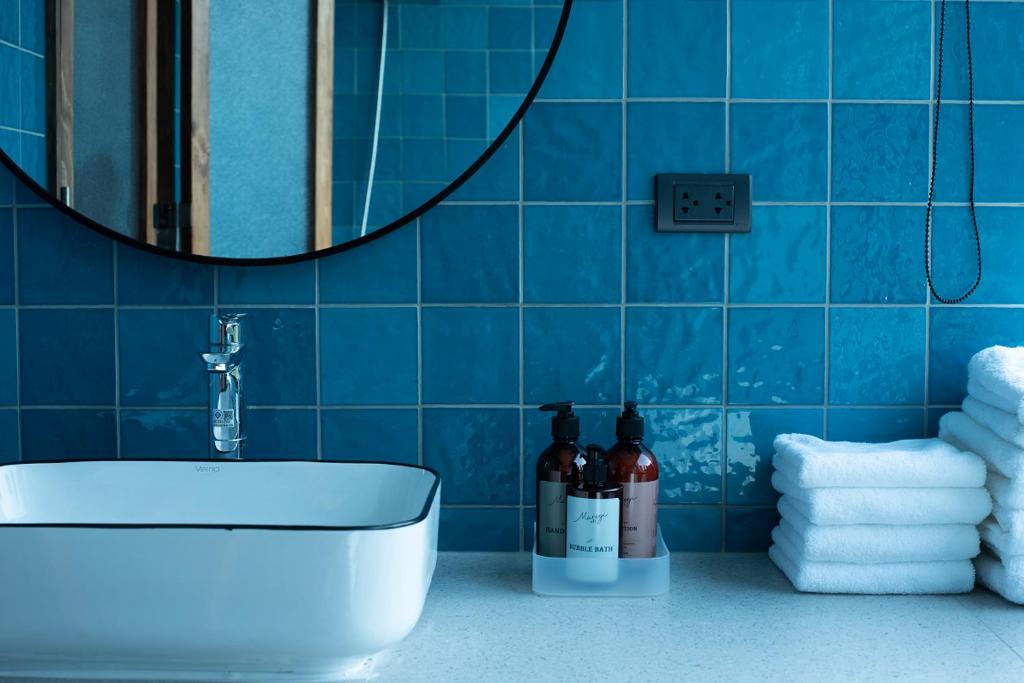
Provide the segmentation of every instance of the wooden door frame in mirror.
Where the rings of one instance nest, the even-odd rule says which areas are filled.
[[[574,0],[563,0],[560,16],[550,46],[535,80],[513,117],[473,164],[439,192],[420,206],[402,217],[366,235],[341,244],[304,253],[277,257],[237,259],[173,251],[152,245],[104,226],[62,203],[14,163],[5,151],[0,148],[0,161],[17,179],[54,208],[83,226],[118,242],[143,251],[176,259],[213,265],[236,266],[271,266],[310,260],[347,251],[380,238],[416,220],[425,213],[445,200],[475,174],[497,151],[515,130],[534,101],[548,74],[562,42]]]

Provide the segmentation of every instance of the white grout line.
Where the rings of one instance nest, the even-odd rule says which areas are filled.
[[[722,370],[721,451],[719,455],[721,476],[719,508],[720,512],[720,551],[725,551],[727,531],[726,516],[728,488],[728,431],[729,381],[729,326],[731,261],[731,236],[726,232],[723,239],[723,287],[722,312]],[[726,4],[725,70],[724,135],[724,172],[729,173],[731,169],[731,136],[732,24],[733,2],[728,0]]]
[[[620,406],[627,400],[627,318],[628,226],[628,214],[626,202],[628,198],[628,93],[629,84],[628,69],[629,25],[628,0],[622,0],[622,43],[623,47],[621,83],[621,98],[618,102],[621,114],[621,152],[620,219],[620,278],[619,317],[620,333],[619,338],[620,384]]]
[[[927,143],[928,147],[928,161],[929,175],[931,171],[933,123],[933,116],[935,104],[935,84],[936,50],[935,34],[936,26],[936,11],[935,0],[930,0],[930,59],[929,82],[929,107]],[[923,401],[925,405],[922,418],[922,435],[927,436],[929,423],[929,407],[928,409],[931,370],[930,357],[931,340],[930,336],[931,318],[931,294],[925,281],[924,368],[924,392]],[[922,280],[926,279],[921,272]]]
[[[322,386],[321,327],[321,313],[320,309],[321,289],[321,270],[320,259],[315,259],[314,264],[314,300],[315,304],[314,315],[314,361],[316,405],[316,448],[317,460],[323,460],[323,435],[322,412],[323,399],[322,394]]]
[[[832,211],[833,157],[832,153],[833,133],[833,97],[834,63],[834,0],[829,0],[828,9],[827,100],[827,169],[825,220],[826,239],[825,248],[825,292],[823,351],[823,402],[825,406],[822,412],[822,435],[826,440],[829,436],[829,414],[831,371],[830,363],[831,325],[831,287]]]

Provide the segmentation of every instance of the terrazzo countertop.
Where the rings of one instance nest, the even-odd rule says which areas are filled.
[[[538,597],[531,592],[529,553],[442,553],[420,623],[402,645],[374,661],[372,678],[381,681],[483,682],[496,681],[871,681],[1001,681],[1024,680],[1024,610],[982,589],[965,596],[837,596],[798,594],[764,554],[673,554],[670,591],[658,598],[600,599]]]

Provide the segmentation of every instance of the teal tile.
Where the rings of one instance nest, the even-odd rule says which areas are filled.
[[[621,301],[620,276],[622,221],[622,208],[617,206],[544,205],[526,207],[524,213],[524,300],[530,303],[617,303]]]
[[[829,363],[829,401],[833,404],[911,405],[924,403],[925,311],[923,307],[909,308],[832,308],[830,315]]]
[[[53,209],[47,208],[17,210],[20,304],[114,304],[113,265],[114,242],[76,223]]]
[[[646,0],[628,3],[628,88],[630,97],[722,97],[725,93],[726,65],[726,3],[701,0]]]
[[[85,459],[106,459],[115,458],[117,454],[117,429],[115,412],[111,410],[77,409],[21,409],[22,461],[70,460]]]
[[[320,303],[411,303],[417,301],[417,228],[413,225],[406,225],[392,233],[378,238],[355,249],[319,259]]]
[[[720,403],[722,399],[722,347],[723,313],[721,308],[630,307],[626,315],[626,395],[644,404],[701,404]]]
[[[670,552],[720,552],[722,543],[722,510],[715,508],[662,508],[657,515],[664,540]]]
[[[256,408],[248,411],[247,437],[245,445],[244,457],[248,459],[291,460],[317,460],[317,411],[310,409],[274,409]]]
[[[576,0],[573,4],[571,17],[554,62],[541,91],[541,97],[564,99],[619,98],[623,93],[623,2],[619,0]],[[543,15],[535,8],[536,21],[554,24],[557,20],[557,12],[551,16]],[[536,46],[546,48],[550,44],[535,37]],[[602,49],[594,49],[594,45],[601,45]]]
[[[23,309],[19,312],[21,405],[47,405],[108,406],[115,404],[114,318],[112,309]],[[152,367],[154,355],[150,355],[148,368]]]
[[[732,505],[773,505],[778,497],[769,481],[774,470],[772,461],[775,451],[773,443],[777,435],[787,433],[800,433],[823,437],[823,411],[819,409],[767,409],[731,410],[727,411],[727,490],[726,503]]]
[[[730,168],[733,173],[747,173],[752,175],[752,196],[754,201],[824,201],[827,197],[827,181],[828,107],[822,104],[754,103],[731,104],[730,143]]]
[[[828,412],[828,439],[838,441],[875,442],[886,442],[924,437],[924,408],[830,408]]]
[[[923,303],[925,296],[923,277],[923,232],[924,210],[918,207],[884,206],[841,206],[832,208],[831,267],[831,302],[836,303],[868,304]]]
[[[721,173],[725,171],[725,105],[720,103],[630,102],[627,107],[627,146],[628,162],[627,195],[629,199],[650,200],[654,198],[655,175],[659,173]]]
[[[413,404],[417,403],[417,323],[416,310],[412,308],[369,308],[365,309],[324,309],[320,310],[321,400],[322,405],[380,405]]]
[[[981,100],[1024,100],[1024,74],[1018,67],[1024,57],[1024,34],[1019,30],[1024,23],[1024,5],[1013,2],[976,2],[971,4],[972,54],[974,65],[974,96]],[[951,2],[946,4],[946,35],[943,51],[944,58],[943,96],[950,99],[968,99],[966,45],[963,39],[965,28],[964,2]],[[939,25],[937,4],[935,29],[937,41]]]
[[[516,308],[461,307],[457,308],[426,308],[422,313],[423,402],[436,404],[497,403],[517,403],[519,398],[519,314]]]
[[[765,552],[771,544],[770,531],[778,524],[780,517],[775,507],[765,509],[726,509],[725,514],[725,552]]]
[[[440,527],[438,545],[439,551],[475,551],[479,552],[514,551],[519,550],[519,508],[458,508],[454,509],[442,508],[440,518]]]
[[[732,98],[823,98],[828,96],[829,3],[825,0],[734,0],[731,7]]]
[[[724,236],[715,234],[679,233],[662,233],[654,231],[654,207],[647,205],[627,207],[626,299],[632,303],[691,303],[696,302],[719,303],[724,300]]]
[[[843,0],[834,6],[833,97],[845,99],[928,99],[930,90],[929,75],[932,50],[931,38],[932,6],[927,2],[908,2],[901,0]],[[962,33],[957,33],[953,43],[962,41]]]
[[[209,347],[209,320],[213,309],[121,309],[118,314],[120,401],[123,406],[203,406],[208,404],[208,374],[198,354]],[[246,392],[251,395],[248,384],[250,375],[251,355],[247,355]]]
[[[316,316],[314,310],[302,308],[247,308],[222,311],[230,313],[244,313],[243,332],[246,349],[245,389],[250,405],[310,405],[316,403]]]
[[[825,207],[781,206],[755,206],[752,215],[752,232],[744,234],[735,234],[730,237],[729,301],[737,303],[823,303],[825,298],[827,217]]]
[[[1024,309],[1008,308],[981,308],[935,307],[930,313],[929,368],[929,402],[933,404],[957,404],[966,396],[967,364],[972,355],[991,345],[1019,346],[1024,345]]]
[[[583,404],[617,403],[620,397],[620,314],[618,308],[544,308],[524,309],[524,388],[525,400],[530,403],[541,403],[556,400],[573,400]]]
[[[983,278],[980,285],[968,302],[976,304],[1017,304],[1024,301],[1024,282],[1019,276],[1018,246],[1024,225],[1024,208],[981,207],[976,212],[982,247]],[[967,291],[974,284],[978,264],[970,213],[966,207],[940,207],[935,210],[933,220],[933,280],[940,295],[950,299]]]
[[[722,484],[723,452],[723,418],[721,409],[649,409],[642,412],[646,421],[645,442],[655,454],[659,463],[659,499],[662,504],[695,503],[708,504],[721,502],[723,497]]]
[[[444,482],[442,489],[442,502],[446,504],[518,504],[520,482],[519,433],[519,408],[504,409],[424,409],[423,414],[423,464],[439,471]]]
[[[738,308],[729,311],[728,384],[728,400],[730,404],[821,404],[824,398],[824,308]]]
[[[120,414],[121,457],[133,459],[176,459],[207,458],[209,453],[207,412],[203,410],[124,410]]]
[[[502,205],[439,206],[422,218],[422,294],[424,303],[489,303],[514,302],[518,300],[518,260],[519,216],[518,207]],[[473,258],[467,258],[466,245],[473,245]]]
[[[207,265],[150,253],[128,246],[118,244],[116,248],[117,270],[117,295],[119,305],[140,305],[151,306],[174,305],[212,306],[214,301],[214,267]]]
[[[928,170],[928,105],[888,104],[837,104],[833,106],[832,197],[834,201],[868,202],[873,201],[899,202],[922,201],[927,197]]]
[[[223,305],[246,304],[313,304],[315,296],[316,265],[314,261],[304,261],[278,266],[237,267],[225,266],[218,268],[218,302]],[[360,275],[349,275],[354,278]]]
[[[324,460],[339,460],[376,461],[417,464],[419,455],[419,419],[417,409],[345,409],[341,410],[326,410],[321,412],[322,434],[322,452]]]

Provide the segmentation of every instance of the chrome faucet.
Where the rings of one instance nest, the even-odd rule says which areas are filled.
[[[213,314],[210,319],[210,350],[200,354],[209,376],[210,457],[214,459],[241,459],[245,437],[245,427],[246,419],[242,368],[244,357],[244,346],[242,334],[242,319],[245,314]]]

